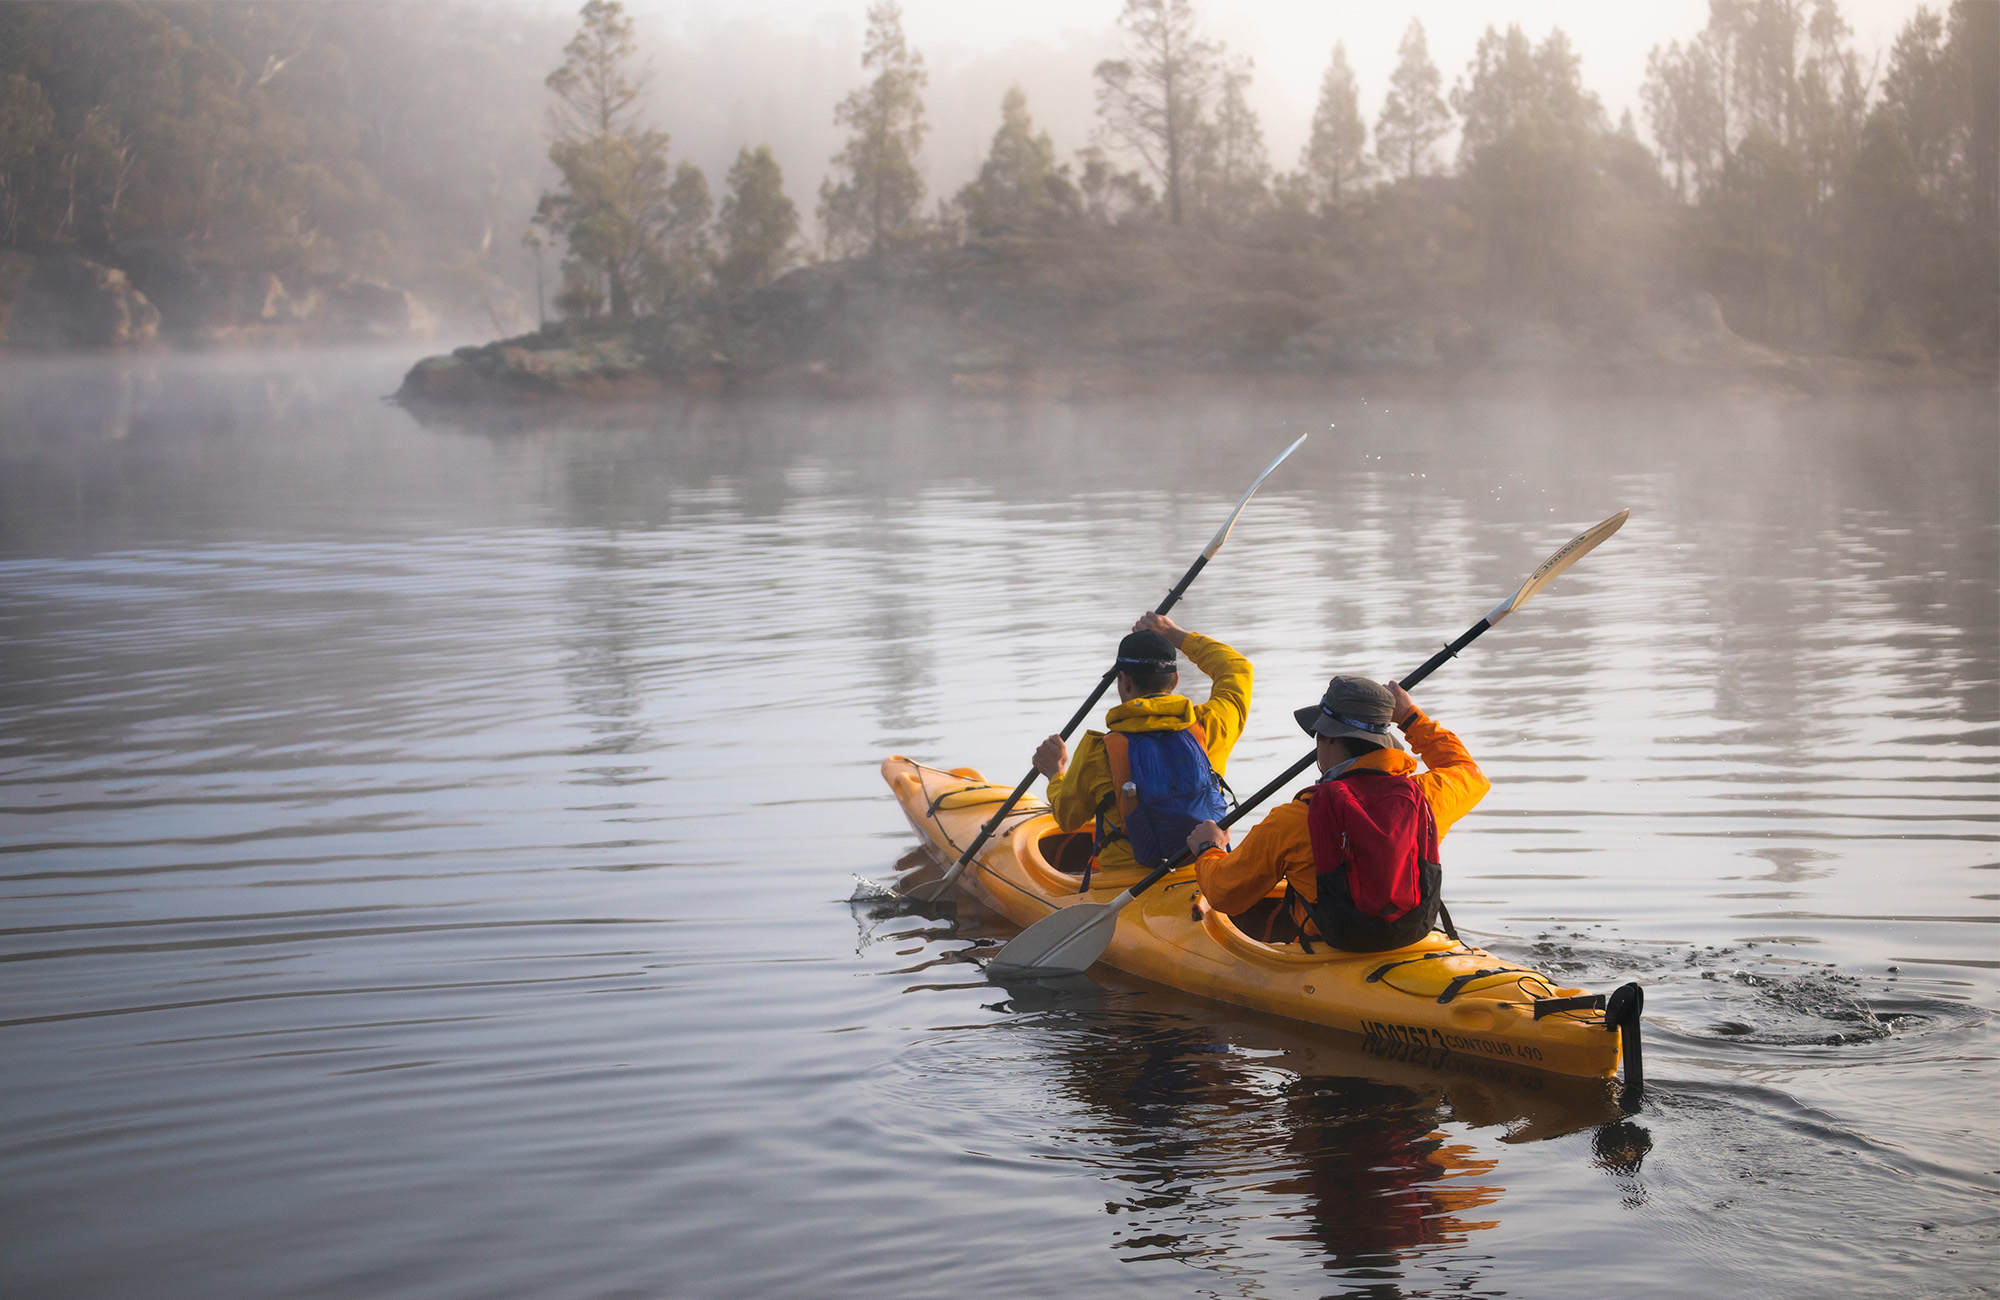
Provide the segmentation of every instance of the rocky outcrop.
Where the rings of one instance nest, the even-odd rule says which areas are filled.
[[[1632,331],[1632,341],[1642,356],[1685,366],[1761,367],[1784,364],[1782,354],[1746,340],[1728,327],[1718,300],[1707,292],[1695,292],[1668,306],[1643,312]]]
[[[433,336],[437,326],[436,316],[413,293],[390,284],[367,278],[347,278],[325,282],[317,289],[323,305],[318,312],[307,314],[307,320],[322,338],[361,341],[423,340]]]
[[[41,350],[131,346],[159,340],[188,345],[294,345],[425,341],[434,335],[438,322],[424,303],[404,289],[368,277],[306,273],[285,277],[206,264],[176,252],[129,249],[125,268],[67,255],[0,254],[0,346]]]
[[[436,330],[436,318],[420,300],[404,289],[367,277],[304,272],[283,276],[269,271],[247,271],[206,263],[176,250],[133,249],[128,260],[133,277],[161,310],[161,335],[172,342],[201,345],[279,345],[428,340]]]
[[[1639,301],[1584,301],[1502,311],[1475,282],[1421,294],[1392,283],[1349,285],[1338,268],[1302,255],[1221,245],[1192,235],[1142,239],[994,240],[869,262],[824,263],[796,270],[741,300],[699,304],[666,318],[550,325],[533,334],[422,360],[409,374],[401,395],[412,402],[452,403],[553,398],[641,398],[664,392],[784,392],[828,396],[924,391],[979,395],[1086,396],[1221,380],[1293,387],[1360,381],[1434,387],[1545,385],[1635,387],[1744,382],[1812,386],[1822,381],[1873,382],[1846,363],[1786,356],[1747,341],[1730,330],[1714,297],[1696,292],[1664,305]]]
[[[162,316],[145,294],[132,285],[122,270],[78,257],[30,257],[13,253],[0,262],[0,345],[31,350],[89,349],[133,346],[152,342],[158,334]]]
[[[634,331],[600,329],[593,331],[554,329],[482,346],[461,347],[450,354],[423,359],[408,373],[399,395],[407,400],[437,402],[555,397],[596,398],[637,398],[665,391],[670,385],[657,348],[648,349]]]

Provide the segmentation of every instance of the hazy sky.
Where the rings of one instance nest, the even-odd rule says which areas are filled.
[[[1207,30],[1256,62],[1253,104],[1260,112],[1274,166],[1295,167],[1331,48],[1341,40],[1359,80],[1364,114],[1372,126],[1402,34],[1413,17],[1421,19],[1447,88],[1464,68],[1483,29],[1517,22],[1535,40],[1560,26],[1580,53],[1586,84],[1600,95],[1613,120],[1627,107],[1647,135],[1638,89],[1650,48],[1694,35],[1706,22],[1707,0],[1320,0],[1241,0],[1237,3],[1197,3]],[[1032,109],[1066,152],[1087,142],[1091,112],[1089,68],[1109,51],[1123,0],[903,0],[906,33],[931,68],[933,120],[948,132],[933,141],[932,169],[953,172],[979,154],[997,121],[999,92],[1008,80],[1024,81]],[[753,25],[777,33],[815,36],[856,51],[867,0],[628,0],[628,6],[696,45],[723,29]],[[1886,51],[1918,0],[1843,0],[1841,6],[1864,62]]]

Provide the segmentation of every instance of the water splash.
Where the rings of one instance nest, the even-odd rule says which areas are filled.
[[[857,874],[852,875],[854,886],[853,890],[845,901],[851,904],[864,904],[894,899],[896,894],[892,887]]]

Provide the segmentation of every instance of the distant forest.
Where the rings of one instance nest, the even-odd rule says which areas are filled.
[[[462,322],[669,316],[743,298],[800,263],[846,259],[875,268],[980,243],[1021,249],[1155,246],[1227,270],[1236,254],[1277,254],[1332,281],[1494,313],[1565,316],[1705,289],[1739,335],[1784,351],[1990,357],[2000,345],[2000,3],[1972,0],[1915,12],[1880,65],[1860,58],[1834,0],[1712,0],[1706,27],[1653,52],[1642,95],[1645,122],[1609,121],[1565,35],[1488,29],[1468,67],[1447,76],[1413,22],[1385,98],[1371,120],[1340,45],[1331,49],[1307,146],[1291,170],[1275,169],[1245,94],[1254,70],[1206,35],[1192,0],[1127,0],[1116,32],[1123,52],[1094,68],[1097,128],[1092,146],[1061,160],[1018,89],[1005,96],[985,164],[956,194],[929,194],[923,166],[927,72],[891,0],[872,6],[854,92],[825,108],[849,137],[833,158],[782,159],[753,139],[721,177],[669,157],[671,122],[655,122],[632,22],[615,0],[592,0],[566,19],[472,3],[86,1],[0,4],[0,299],[32,259],[81,258],[123,269],[170,314],[174,286],[191,280],[361,278],[410,289]],[[798,205],[783,170],[825,179]]]

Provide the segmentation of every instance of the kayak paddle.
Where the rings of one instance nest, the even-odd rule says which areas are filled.
[[[1035,922],[1001,948],[992,961],[993,968],[1010,973],[1058,974],[1084,970],[1098,960],[1109,945],[1122,909],[1163,877],[1193,860],[1186,848],[1107,903],[1072,903]],[[1623,510],[1574,538],[1549,557],[1509,598],[1503,601],[1464,634],[1399,683],[1410,690],[1474,640],[1547,587],[1560,574],[1620,528],[1630,513]],[[1317,746],[1219,820],[1218,827],[1229,827],[1316,762]]]
[[[1041,773],[1033,766],[941,879],[912,887],[906,895],[921,901],[934,901],[947,895],[970,862]],[[1228,538],[1234,524],[1264,480],[1307,439],[1303,433],[1261,472],[1196,560],[1153,612],[1165,616]],[[1087,716],[1115,680],[1120,671],[1115,662],[1059,733],[1065,741]]]

